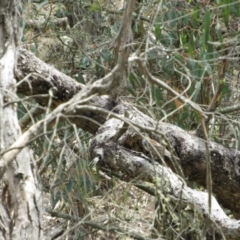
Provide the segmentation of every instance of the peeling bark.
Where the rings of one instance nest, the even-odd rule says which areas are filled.
[[[1,216],[0,239],[42,239],[42,234],[41,223],[42,209],[41,194],[37,180],[34,165],[34,160],[31,151],[26,147],[17,155],[12,164],[6,165],[5,170],[2,174],[5,173],[5,181],[1,190],[0,214]],[[16,82],[14,78],[14,71],[16,55],[16,46],[18,42],[19,31],[18,26],[18,1],[12,0],[2,0],[0,4],[0,88],[0,149],[1,153],[0,164],[4,164],[3,154],[9,147],[13,143],[21,136],[21,130],[18,121],[16,104],[12,103],[17,99],[16,92]]]

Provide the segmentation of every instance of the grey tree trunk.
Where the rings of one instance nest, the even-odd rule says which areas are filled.
[[[179,163],[182,167],[185,175],[188,179],[193,180],[200,184],[205,186],[206,169],[205,144],[203,140],[183,130],[176,126],[166,123],[156,122],[148,116],[142,113],[130,104],[125,102],[114,103],[111,99],[103,96],[96,96],[82,106],[77,104],[74,98],[82,96],[88,89],[74,80],[38,59],[30,52],[24,49],[20,49],[18,57],[18,68],[14,75],[19,82],[25,77],[31,74],[29,81],[32,87],[32,93],[29,85],[24,82],[18,85],[18,92],[28,95],[41,94],[47,93],[53,85],[55,97],[52,102],[52,108],[56,108],[45,118],[45,122],[51,122],[60,113],[65,114],[75,124],[79,127],[95,135],[91,144],[92,163],[98,165],[100,169],[107,171],[125,181],[130,181],[136,179],[150,182],[154,182],[156,178],[163,181],[164,190],[176,200],[182,199],[192,206],[196,206],[203,216],[208,215],[208,193],[199,191],[188,188],[170,169],[163,166],[156,161],[151,160],[154,156],[147,157],[146,152],[151,151],[144,147],[143,136],[138,132],[145,131],[157,131],[160,139],[164,136],[169,142],[171,153],[166,148],[162,156],[166,162],[175,172],[179,173],[179,169],[175,168]],[[211,161],[213,191],[216,195],[218,201],[225,207],[231,210],[235,218],[239,218],[240,214],[239,194],[240,190],[238,164],[240,157],[240,152],[234,149],[228,148],[214,142],[210,142]],[[217,222],[220,230],[227,236],[232,236],[228,239],[239,239],[240,229],[239,221],[228,218],[218,204],[215,198],[212,198],[212,219]],[[42,131],[44,121],[40,121],[31,127],[22,137],[20,143],[16,143],[16,147],[23,144],[27,145],[29,139],[36,137],[38,133]],[[45,98],[35,98],[40,105],[46,106],[47,102]],[[132,127],[128,126],[124,126],[124,121],[131,121]],[[124,112],[131,116],[128,120],[123,114]],[[148,143],[154,142],[159,139],[149,139]],[[174,159],[178,163],[174,165],[171,159]],[[153,150],[157,147],[159,145],[154,145]],[[98,86],[103,86],[103,84],[98,84]],[[89,122],[89,117],[93,120]]]
[[[41,223],[42,207],[42,197],[39,188],[35,171],[33,155],[28,148],[24,148],[17,156],[11,164],[7,164],[7,160],[3,154],[10,149],[13,143],[22,135],[17,116],[17,107],[15,102],[17,98],[16,91],[16,82],[14,78],[14,69],[16,65],[16,49],[20,35],[19,28],[19,17],[18,13],[20,8],[20,2],[16,0],[1,0],[0,3],[0,149],[1,153],[0,162],[0,176],[1,180],[0,191],[1,198],[0,209],[0,239],[42,239]]]

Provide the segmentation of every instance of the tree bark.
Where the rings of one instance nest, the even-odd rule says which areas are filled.
[[[0,211],[1,218],[0,239],[42,239],[41,219],[42,215],[42,199],[35,171],[33,155],[30,150],[26,147],[19,153],[11,164],[5,164],[2,157],[4,153],[21,135],[21,130],[18,122],[17,113],[17,107],[15,102],[17,98],[16,93],[16,81],[14,77],[14,69],[16,62],[16,48],[19,39],[20,33],[18,24],[19,20],[18,11],[19,2],[15,0],[2,0],[0,3],[0,87],[0,147],[1,154],[0,163],[6,166],[1,169],[1,180],[4,174],[5,181],[2,181]]]
[[[166,168],[162,167],[158,162],[162,163],[160,159],[152,162],[151,157],[147,156],[142,144],[142,140],[144,137],[141,132],[149,132],[153,140],[160,142],[159,139],[165,139],[168,143],[167,149],[164,154],[165,163],[172,168],[174,172],[179,172],[172,160],[180,164],[184,172],[184,177],[196,182],[204,186],[206,185],[206,155],[205,143],[202,139],[190,134],[176,126],[169,124],[155,121],[135,108],[130,104],[120,101],[114,104],[110,98],[103,96],[97,96],[82,105],[77,103],[75,107],[69,104],[62,108],[66,115],[70,115],[73,122],[83,129],[97,135],[92,142],[91,151],[92,157],[101,169],[113,174],[126,181],[137,179],[144,181],[154,182],[155,174],[153,169],[157,168],[157,177],[162,178],[165,171],[170,181],[171,191],[168,193],[176,197],[178,191],[188,191],[185,201],[194,205],[194,202],[199,201],[199,209],[203,210],[203,217],[207,213],[206,194],[201,195],[202,193],[192,190],[195,193],[190,193],[186,185],[181,189],[182,184],[177,186],[179,190],[176,190],[173,179],[178,178],[177,182],[180,184],[181,180],[176,175]],[[237,219],[240,215],[240,205],[238,204],[240,197],[239,166],[240,152],[234,149],[228,148],[210,141],[209,145],[211,157],[211,164],[213,183],[213,190],[218,201],[226,208],[230,209]],[[70,78],[55,70],[54,71],[55,79],[49,73],[52,68],[39,60],[32,54],[25,50],[19,52],[19,59],[18,69],[15,75],[18,81],[29,74],[37,71],[41,77],[29,78],[29,85],[34,85],[34,93],[47,93],[53,83],[57,95],[62,92],[62,89],[68,89],[71,84],[72,88],[72,93],[77,92],[80,85]],[[230,220],[223,212],[215,200],[213,198],[213,210],[214,214],[208,217],[219,223],[219,227],[234,240],[238,238],[240,229],[238,221]],[[53,107],[58,106],[55,111],[63,112],[60,108],[62,101],[61,97],[54,99]],[[39,82],[46,82],[47,78],[50,83],[44,92],[42,88],[38,89]],[[31,92],[22,87],[20,83],[18,89],[18,93],[23,93],[31,94]],[[126,129],[120,134],[124,122],[127,122]],[[73,97],[71,94],[66,94],[66,99]],[[44,104],[41,99],[35,98],[42,104]],[[32,62],[38,63],[32,67],[31,65]],[[58,84],[54,83],[53,79],[58,80]],[[25,62],[27,54],[29,62]],[[116,123],[111,123],[111,121],[121,121]],[[22,66],[31,66],[29,69]],[[20,59],[25,59],[24,64]],[[40,72],[39,69],[45,69]],[[72,118],[73,115],[78,117]],[[81,85],[81,89],[85,86]],[[99,124],[103,124],[101,128]]]

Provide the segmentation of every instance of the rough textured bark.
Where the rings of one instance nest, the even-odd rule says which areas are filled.
[[[237,204],[240,197],[239,164],[240,156],[240,152],[234,149],[228,148],[214,142],[210,142],[211,159],[212,163],[213,186],[213,190],[221,204],[225,207],[231,209],[236,217],[240,218],[240,205]],[[205,154],[205,144],[203,140],[173,125],[164,123],[158,123],[160,132],[168,139],[174,152],[183,168],[186,177],[191,180],[195,181],[200,184],[205,186],[206,173]],[[154,130],[156,123],[154,120],[140,112],[128,103],[118,102],[118,106],[107,97],[101,96],[93,99],[85,105],[75,109],[75,113],[70,113],[79,117],[72,119],[74,123],[85,130],[95,134],[100,125],[104,123],[109,112],[114,109],[114,113],[119,114],[123,114],[126,110],[130,115],[131,121],[145,129],[150,128]],[[31,73],[36,69],[42,69],[40,59],[30,70],[22,67],[21,59],[26,59],[22,55],[30,54],[31,58],[31,62],[36,62],[36,57],[25,50],[20,52],[20,60],[18,66],[18,72],[16,75],[19,81],[23,77]],[[123,145],[128,148],[138,151],[144,151],[141,142],[141,137],[135,134],[131,134],[127,136]],[[67,90],[70,84],[77,87],[78,85],[74,80],[67,77],[60,78],[61,73],[55,70],[55,74],[61,82],[61,89],[56,88],[60,93],[65,85]],[[45,68],[40,74],[46,78],[48,77],[48,71],[53,68],[43,63]],[[38,79],[30,78],[28,82],[34,86],[35,82],[46,81],[39,77]],[[42,88],[37,89],[39,84],[34,87],[35,94],[42,93]],[[56,97],[56,106],[63,102]],[[18,92],[23,93],[21,86],[19,84]],[[50,83],[49,87],[45,89],[45,93],[49,93]],[[165,161],[172,165],[167,156]],[[72,97],[70,93],[67,96],[68,99]],[[29,65],[26,61],[24,65]],[[25,91],[29,94],[31,92]]]
[[[82,89],[83,85],[75,81],[66,75],[58,71],[54,68],[43,62],[39,59],[35,57],[32,53],[23,48],[20,47],[18,57],[18,65],[15,71],[15,76],[19,81],[17,91],[25,95],[48,94],[50,90],[51,90],[55,97],[52,99],[52,107],[56,107],[62,103],[67,101],[78,92]],[[42,105],[47,105],[48,101],[48,96],[37,97],[37,101]],[[25,73],[29,73],[26,76]]]
[[[1,217],[0,238],[3,239],[41,239],[42,235],[41,222],[42,207],[41,196],[34,168],[34,160],[31,152],[28,148],[24,148],[16,157],[12,163],[1,169],[1,178],[5,173],[3,187],[1,190],[1,196],[0,213]],[[21,135],[21,130],[18,121],[16,104],[13,102],[17,99],[16,92],[16,81],[14,78],[14,69],[16,61],[16,46],[18,42],[19,33],[18,18],[18,6],[19,2],[14,0],[2,0],[0,4],[0,88],[0,148],[1,152],[0,163],[4,165],[2,156],[12,143],[16,141]]]
[[[153,162],[152,159],[139,152],[135,152],[131,148],[127,148],[122,146],[128,140],[133,139],[133,134],[135,139],[139,139],[138,131],[134,130],[130,127],[116,142],[115,136],[117,135],[119,130],[125,122],[115,118],[111,118],[104,123],[99,129],[91,144],[91,153],[95,163],[104,171],[125,181],[141,182],[141,181],[154,183],[165,194],[174,202],[180,202],[190,205],[198,210],[204,218],[217,223],[218,228],[221,230],[228,239],[239,239],[240,231],[240,222],[229,218],[223,211],[214,197],[212,197],[212,205],[211,214],[209,214],[208,203],[208,194],[204,192],[194,190],[186,186],[186,185],[182,178],[175,174],[168,168],[163,166],[157,162]],[[192,136],[181,137],[181,134],[187,134],[179,128],[174,128],[170,124],[165,124],[159,129],[170,137],[176,137],[175,131],[180,132],[177,138],[183,140],[190,138],[193,149],[188,151],[193,155],[193,151],[197,151],[195,146],[199,146],[198,154],[202,155],[201,151],[205,152],[201,145],[201,140],[198,144]],[[133,122],[147,124],[148,119],[143,116],[140,116],[136,111],[136,115],[132,117]],[[216,146],[213,146],[213,149],[222,151],[224,149],[220,149]]]
[[[92,153],[93,158],[97,156],[97,162],[102,169],[107,169],[122,179],[126,181],[141,177],[146,168],[141,169],[141,164],[151,164],[151,159],[145,155],[143,148],[141,131],[155,132],[159,136],[155,140],[159,141],[159,137],[168,139],[169,144],[168,149],[165,153],[165,161],[174,171],[178,172],[173,166],[169,152],[175,153],[175,159],[182,167],[185,175],[188,179],[193,180],[205,187],[206,179],[205,144],[203,140],[173,125],[165,123],[157,123],[152,119],[139,111],[130,104],[119,101],[116,107],[109,98],[103,97],[96,97],[92,100],[84,105],[77,105],[72,109],[70,104],[64,108],[64,114],[74,114],[80,118],[73,119],[78,126],[97,135],[92,144]],[[216,195],[217,200],[225,207],[230,209],[237,219],[240,214],[240,208],[238,204],[240,188],[239,180],[238,163],[240,158],[238,150],[227,148],[214,142],[210,142],[211,161],[213,181],[213,190]],[[115,130],[108,127],[107,116],[111,118],[117,118],[127,122],[127,129],[120,135],[118,134],[119,126]],[[236,237],[239,232],[238,221],[232,223],[234,227],[229,233]],[[19,62],[18,76],[23,76],[29,74],[26,70],[21,68],[22,64]],[[227,221],[228,228],[231,221],[225,216],[219,219],[220,226],[226,226],[224,222]],[[68,85],[70,81],[75,81],[66,77],[61,86]],[[146,174],[143,180],[152,181],[151,174]],[[101,137],[101,133],[108,137],[112,136],[111,142],[103,137]],[[99,129],[99,123],[105,124]],[[35,65],[36,69],[40,69],[42,67]],[[127,112],[128,118],[122,116]],[[34,85],[35,79],[30,79]],[[27,54],[24,50],[21,54]],[[34,93],[38,93],[37,87]],[[61,73],[56,72],[56,76]],[[41,76],[44,76],[44,72],[42,72]],[[41,81],[41,77],[36,81]],[[156,124],[158,124],[158,128],[156,130]],[[228,232],[224,228],[223,232]],[[36,58],[32,55],[33,60],[31,62]],[[31,71],[35,71],[32,67]],[[150,135],[153,139],[155,137]],[[202,208],[206,211],[206,208]]]

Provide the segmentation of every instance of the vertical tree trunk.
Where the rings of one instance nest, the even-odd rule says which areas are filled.
[[[38,187],[38,184],[35,172],[33,155],[28,148],[24,148],[13,162],[0,170],[0,176],[1,180],[0,189],[0,194],[1,198],[0,205],[0,239],[40,239],[42,236],[41,224],[42,206],[42,197]],[[14,78],[14,68],[16,65],[16,49],[20,35],[19,24],[19,16],[20,2],[16,0],[0,0],[0,152],[1,150],[0,161],[2,167],[7,159],[2,158],[2,153],[6,151],[18,138],[22,133],[18,122],[17,113],[17,105],[13,102],[17,99],[16,90],[16,82]]]

